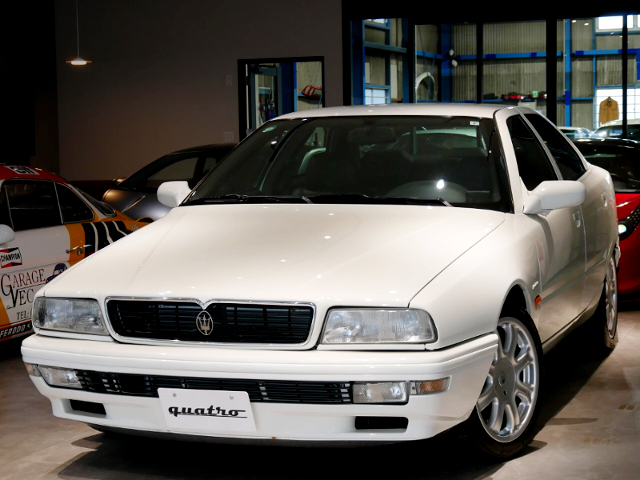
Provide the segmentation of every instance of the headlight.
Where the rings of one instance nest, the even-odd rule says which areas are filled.
[[[71,332],[88,334],[109,335],[104,323],[99,305],[96,300],[84,299],[61,299],[55,298],[39,297],[34,302],[32,319],[33,325],[37,328]]]
[[[326,323],[322,343],[327,344],[354,343],[431,343],[437,340],[437,332],[431,316],[425,311],[416,309],[337,309],[330,311]]]

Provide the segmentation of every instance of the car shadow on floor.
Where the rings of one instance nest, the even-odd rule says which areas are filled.
[[[268,446],[247,446],[162,440],[98,433],[74,442],[75,446],[86,447],[94,450],[79,455],[56,471],[61,478],[91,478],[102,480],[138,478],[153,479],[201,479],[272,480],[325,479],[329,476],[373,478],[439,479],[458,480],[489,478],[503,466],[504,462],[490,461],[476,455],[459,436],[459,429],[454,429],[427,440],[380,446],[349,448],[315,448]],[[546,391],[541,398],[540,430],[546,424],[565,425],[594,422],[595,418],[553,418],[581,390],[606,357],[606,354],[585,350],[584,345],[587,328],[580,327],[548,354],[543,359],[547,374]],[[545,442],[535,441],[519,456],[527,455],[546,446]]]

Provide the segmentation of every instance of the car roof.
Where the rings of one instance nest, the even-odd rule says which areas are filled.
[[[29,167],[22,165],[4,164],[0,164],[0,180],[15,179],[26,179],[47,180],[51,180],[66,184],[70,184],[67,180],[53,173],[34,167]]]
[[[441,103],[431,103],[429,104],[395,104],[329,107],[318,109],[295,112],[280,116],[275,119],[289,119],[319,117],[346,116],[380,116],[384,115],[401,116],[468,116],[482,118],[492,118],[496,111],[507,108],[516,108],[511,106],[488,104],[463,104]],[[526,113],[534,111],[527,108],[518,107],[519,111]]]
[[[622,124],[622,119],[617,119],[619,120],[614,120],[606,123],[600,126],[599,129],[604,127],[617,126],[623,125]],[[640,124],[640,118],[632,118],[628,119],[628,125],[636,125]]]
[[[191,147],[175,151],[170,153],[169,155],[199,152],[217,150],[221,149],[230,151],[232,149],[238,144],[234,143],[224,143],[222,144],[211,144]]]
[[[581,144],[592,146],[601,145],[611,146],[628,147],[632,146],[632,147],[640,148],[640,142],[633,140],[629,139],[625,139],[615,138],[607,137],[609,138],[593,138],[575,139],[574,142],[577,146]]]

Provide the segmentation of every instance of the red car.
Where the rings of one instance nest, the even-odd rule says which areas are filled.
[[[616,197],[621,255],[619,264],[618,285],[620,300],[635,300],[640,299],[640,232],[638,228],[640,221],[640,141],[605,138],[603,139],[577,139],[574,143],[589,163],[602,167],[609,171],[613,180]]]

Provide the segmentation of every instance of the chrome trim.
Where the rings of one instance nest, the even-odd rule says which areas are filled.
[[[109,333],[114,339],[123,343],[135,344],[152,345],[192,346],[207,346],[218,347],[222,346],[241,347],[300,347],[309,345],[312,338],[317,317],[317,309],[315,304],[310,302],[285,302],[263,301],[231,300],[222,300],[212,299],[202,303],[199,299],[189,298],[153,297],[139,297],[111,296],[105,298],[104,305],[104,310],[105,324]],[[250,343],[200,342],[176,340],[165,340],[146,338],[124,337],[116,333],[112,326],[108,313],[107,303],[112,300],[157,301],[168,301],[190,303],[197,303],[204,311],[210,304],[234,304],[264,306],[297,306],[310,307],[312,310],[312,318],[307,339],[302,343],[281,343]]]

